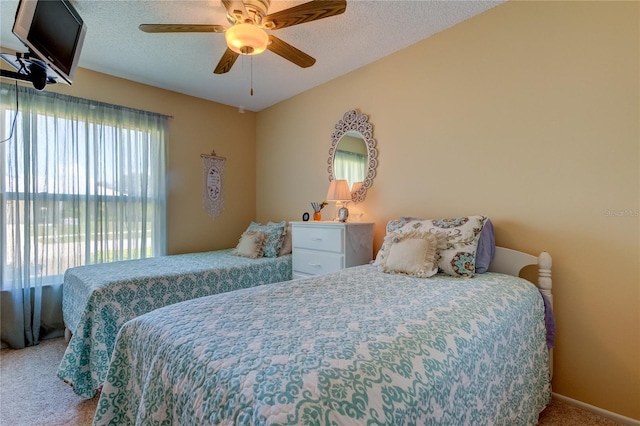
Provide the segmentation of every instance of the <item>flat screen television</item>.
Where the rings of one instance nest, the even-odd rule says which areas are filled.
[[[13,32],[30,51],[41,60],[68,84],[72,83],[79,59],[86,32],[86,24],[68,0],[21,0],[17,8]]]

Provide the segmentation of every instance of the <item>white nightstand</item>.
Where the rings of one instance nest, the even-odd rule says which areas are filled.
[[[349,267],[365,264],[371,261],[373,252],[373,223],[355,222],[333,222],[315,221],[313,222],[292,222],[292,245],[293,249],[292,258],[293,278],[300,278],[337,271]]]

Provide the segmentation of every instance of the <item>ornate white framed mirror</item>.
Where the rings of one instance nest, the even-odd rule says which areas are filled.
[[[341,120],[336,123],[331,139],[328,162],[329,181],[340,179],[347,180],[351,193],[352,201],[358,203],[365,199],[367,190],[371,187],[376,174],[377,160],[376,142],[373,136],[373,126],[368,120],[368,116],[360,113],[355,110],[346,111]]]

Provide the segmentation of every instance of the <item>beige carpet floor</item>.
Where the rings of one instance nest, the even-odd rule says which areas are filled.
[[[44,341],[40,345],[20,350],[4,349],[0,351],[0,426],[37,426],[41,425],[54,426],[62,425],[82,426],[91,424],[98,397],[86,401],[75,394],[72,389],[56,376],[57,367],[64,353],[66,345],[63,337]],[[541,415],[539,425],[544,426],[613,426],[617,423],[559,401],[553,400]]]

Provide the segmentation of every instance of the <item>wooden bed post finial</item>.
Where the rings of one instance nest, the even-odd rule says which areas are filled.
[[[551,256],[548,252],[544,251],[538,256],[538,286],[541,292],[548,298],[551,305],[553,305],[552,286],[551,270],[552,266],[552,260]]]
[[[548,252],[544,251],[538,256],[538,286],[539,290],[548,301],[553,310],[552,280],[551,276],[552,260],[551,256]],[[550,347],[548,351],[549,355],[549,373],[550,381],[553,377],[554,366],[553,349]]]

